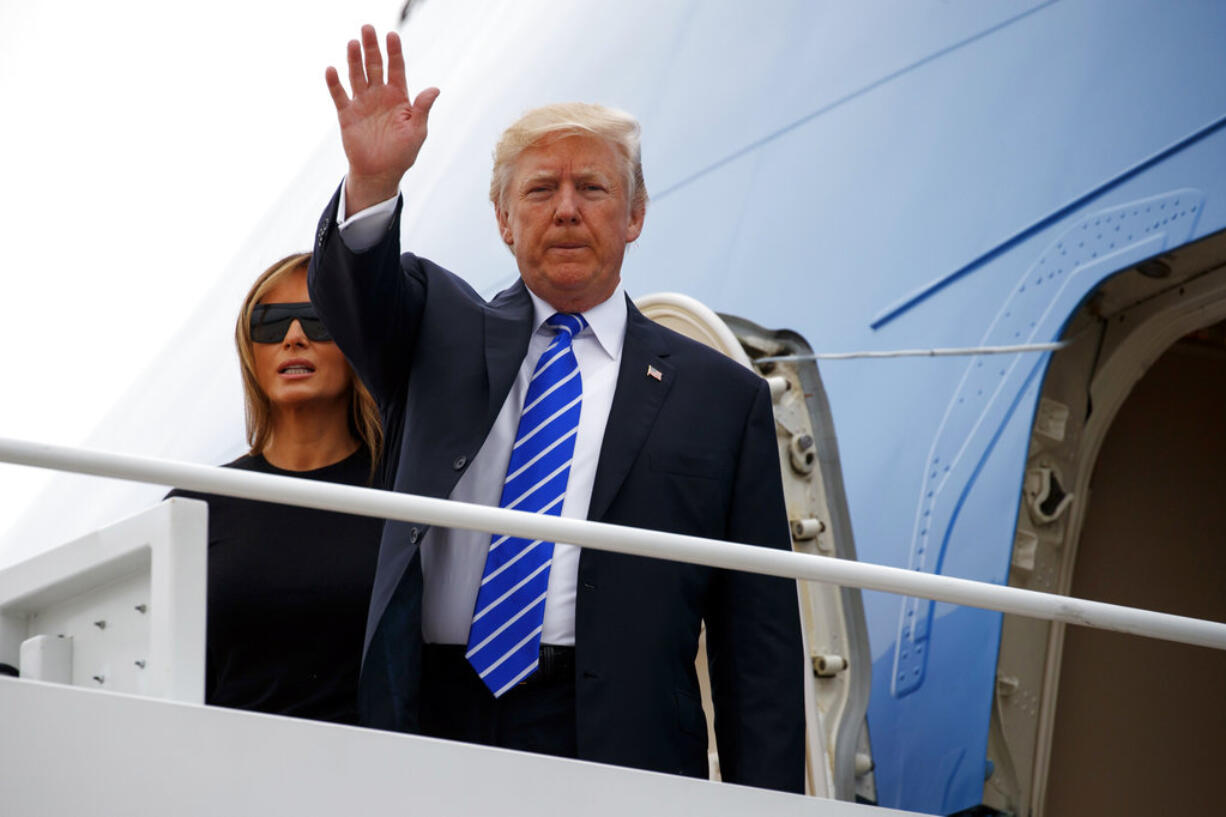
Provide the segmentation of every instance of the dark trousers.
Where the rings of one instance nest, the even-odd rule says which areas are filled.
[[[466,658],[464,646],[426,644],[423,651],[422,669],[421,720],[422,733],[429,736],[565,757],[576,757],[577,745],[573,648],[543,647],[540,669],[496,700]]]

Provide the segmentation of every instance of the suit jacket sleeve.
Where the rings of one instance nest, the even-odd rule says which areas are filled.
[[[384,412],[404,393],[425,301],[426,277],[417,259],[411,255],[399,256],[400,203],[380,243],[362,252],[351,252],[340,237],[336,217],[341,189],[337,190],[321,218],[308,274],[311,300],[343,353]]]
[[[804,664],[796,584],[793,580],[722,570],[715,580],[714,596],[707,617],[707,643],[722,779],[736,783],[795,792],[804,791]],[[768,387],[763,380],[758,389],[744,429],[727,520],[727,540],[790,550],[791,542],[781,484],[774,423]]]

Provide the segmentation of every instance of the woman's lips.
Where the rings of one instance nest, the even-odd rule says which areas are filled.
[[[295,379],[311,376],[315,371],[315,367],[311,362],[299,359],[286,361],[279,365],[277,370],[278,374],[289,379]]]

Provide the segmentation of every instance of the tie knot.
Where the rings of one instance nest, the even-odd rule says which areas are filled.
[[[572,337],[576,335],[580,332],[588,325],[586,319],[580,314],[562,313],[558,312],[551,316],[545,321],[546,325],[558,330],[563,331]]]

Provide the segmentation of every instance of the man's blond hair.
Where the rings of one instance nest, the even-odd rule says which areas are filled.
[[[589,135],[602,138],[612,146],[622,159],[628,200],[632,210],[646,207],[648,198],[644,182],[641,158],[640,125],[634,117],[622,111],[593,103],[570,102],[549,105],[529,110],[504,131],[494,149],[494,160],[489,195],[496,210],[502,212],[505,193],[519,155],[526,149],[570,136]]]

